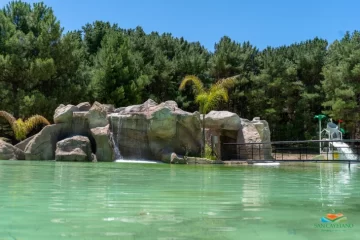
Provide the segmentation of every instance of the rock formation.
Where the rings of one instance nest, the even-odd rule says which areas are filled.
[[[25,158],[24,152],[18,148],[4,141],[0,140],[0,160],[24,160]]]
[[[179,163],[184,162],[183,156],[200,156],[202,141],[202,132],[200,114],[197,112],[191,113],[181,110],[175,101],[168,101],[158,104],[150,99],[142,104],[119,108],[115,109],[113,105],[107,105],[96,102],[91,105],[87,102],[76,105],[61,105],[55,110],[54,117],[55,124],[44,127],[39,133],[14,146],[0,141],[0,159],[52,160],[65,161],[114,161],[118,154],[127,159],[135,159],[158,160],[165,162]],[[211,136],[215,136],[215,153],[222,159],[266,159],[271,157],[271,146],[257,143],[270,142],[270,131],[266,121],[257,119],[251,121],[240,118],[237,114],[225,111],[212,111],[205,116],[205,123],[207,140],[210,144]],[[256,155],[249,152],[254,149],[252,143],[255,143],[255,148],[259,150]],[[223,144],[223,143],[245,143],[241,146]]]
[[[65,139],[58,142],[57,141],[55,156],[55,160],[58,161],[91,161],[92,159],[92,153],[89,139],[87,137],[81,136],[73,136],[75,137],[67,138]]]
[[[209,145],[214,144],[215,152],[220,159],[227,160],[235,159],[240,160],[247,160],[251,159],[256,160],[272,159],[271,154],[271,144],[263,144],[265,142],[270,142],[270,132],[268,124],[265,120],[260,120],[256,118],[252,121],[245,119],[241,119],[237,114],[226,111],[210,111],[205,117],[205,126],[207,129],[206,136],[207,134],[207,142]],[[218,140],[216,144],[211,143],[211,136],[215,136]],[[240,145],[228,145],[225,143],[240,143]],[[255,144],[260,142],[261,144]]]
[[[77,106],[80,112],[81,111],[89,111],[91,107],[91,104],[88,102],[84,102],[77,105]]]
[[[92,137],[94,138],[96,146],[96,158],[102,161],[110,160],[114,160],[115,159],[113,142],[111,139],[112,135],[109,129],[109,125],[104,126],[106,127],[102,127],[92,128],[91,131]]]
[[[120,151],[124,158],[133,158],[161,160],[165,162],[170,162],[172,153],[174,152],[180,155],[190,154],[199,155],[201,148],[201,136],[200,115],[198,112],[192,113],[186,112],[180,109],[174,101],[169,101],[159,104],[150,99],[143,104],[131,106],[115,110],[115,113],[109,114],[110,129],[114,133],[114,137]]]

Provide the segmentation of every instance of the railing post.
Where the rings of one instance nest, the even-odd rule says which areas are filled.
[[[223,147],[224,143],[221,142],[220,149],[220,160],[224,160],[223,155]]]
[[[277,160],[277,148],[275,146],[275,160]]]
[[[235,145],[235,149],[237,158],[238,160],[242,159],[240,158],[241,156],[241,145]]]
[[[259,159],[257,160],[262,160],[261,153],[261,145],[259,143],[259,158],[258,156]]]
[[[253,146],[255,145],[251,144],[251,148],[252,156],[252,160],[254,160],[253,155]]]
[[[328,141],[327,154],[327,160],[326,158],[327,162],[329,160],[328,157],[329,147],[330,145]]]

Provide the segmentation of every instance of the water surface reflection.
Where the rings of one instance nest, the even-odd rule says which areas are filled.
[[[295,166],[243,166],[239,167],[219,166],[189,166],[157,164],[105,163],[90,164],[86,163],[0,161],[0,239],[65,239],[69,238],[82,239],[239,239],[239,235],[244,239],[340,239],[336,235],[320,231],[313,227],[326,213],[341,212],[358,228],[342,233],[341,239],[356,239],[356,232],[360,230],[360,220],[358,216],[360,212],[360,178],[357,166],[353,166],[349,169],[347,165],[335,164],[302,164]]]

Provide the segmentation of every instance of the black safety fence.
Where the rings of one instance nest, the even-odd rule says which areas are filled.
[[[355,162],[360,161],[360,140],[311,140],[309,141],[281,141],[257,143],[222,143],[221,148],[221,159],[224,161],[238,160],[255,161],[310,161],[321,162],[338,161]]]

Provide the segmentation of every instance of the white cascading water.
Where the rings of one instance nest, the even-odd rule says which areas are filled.
[[[358,156],[355,154],[353,152],[349,145],[343,142],[334,142],[332,143],[334,147],[338,148],[339,151],[344,154],[345,159],[343,160],[358,160]]]
[[[122,119],[120,116],[118,117],[117,126],[117,130],[116,137],[114,137],[114,123],[113,116],[111,116],[111,123],[112,121],[111,127],[112,125],[111,134],[111,140],[113,144],[114,148],[115,156],[115,162],[128,163],[150,163],[154,164],[159,163],[164,163],[160,161],[137,160],[133,160],[127,159],[125,160],[121,154],[121,153],[118,146],[119,146],[120,141],[121,137]],[[139,149],[140,153],[141,155],[141,151]]]
[[[114,130],[113,128],[114,122],[112,117],[111,115],[112,129],[110,135],[112,143],[114,147],[115,156],[115,160],[122,160],[123,158],[120,151],[118,146],[120,135],[120,123],[121,121],[119,116],[118,125],[118,132],[116,138],[116,142],[113,134]]]
[[[112,133],[111,132],[111,137],[112,143],[114,147],[115,158],[116,160],[120,159],[124,159],[123,158],[117,145],[115,141]]]
[[[117,127],[116,142],[117,143],[116,146],[117,150],[114,151],[118,151],[119,155],[116,159],[117,160],[122,160],[123,158],[118,147],[120,143],[121,134],[122,120],[122,119],[119,115],[118,120]]]

